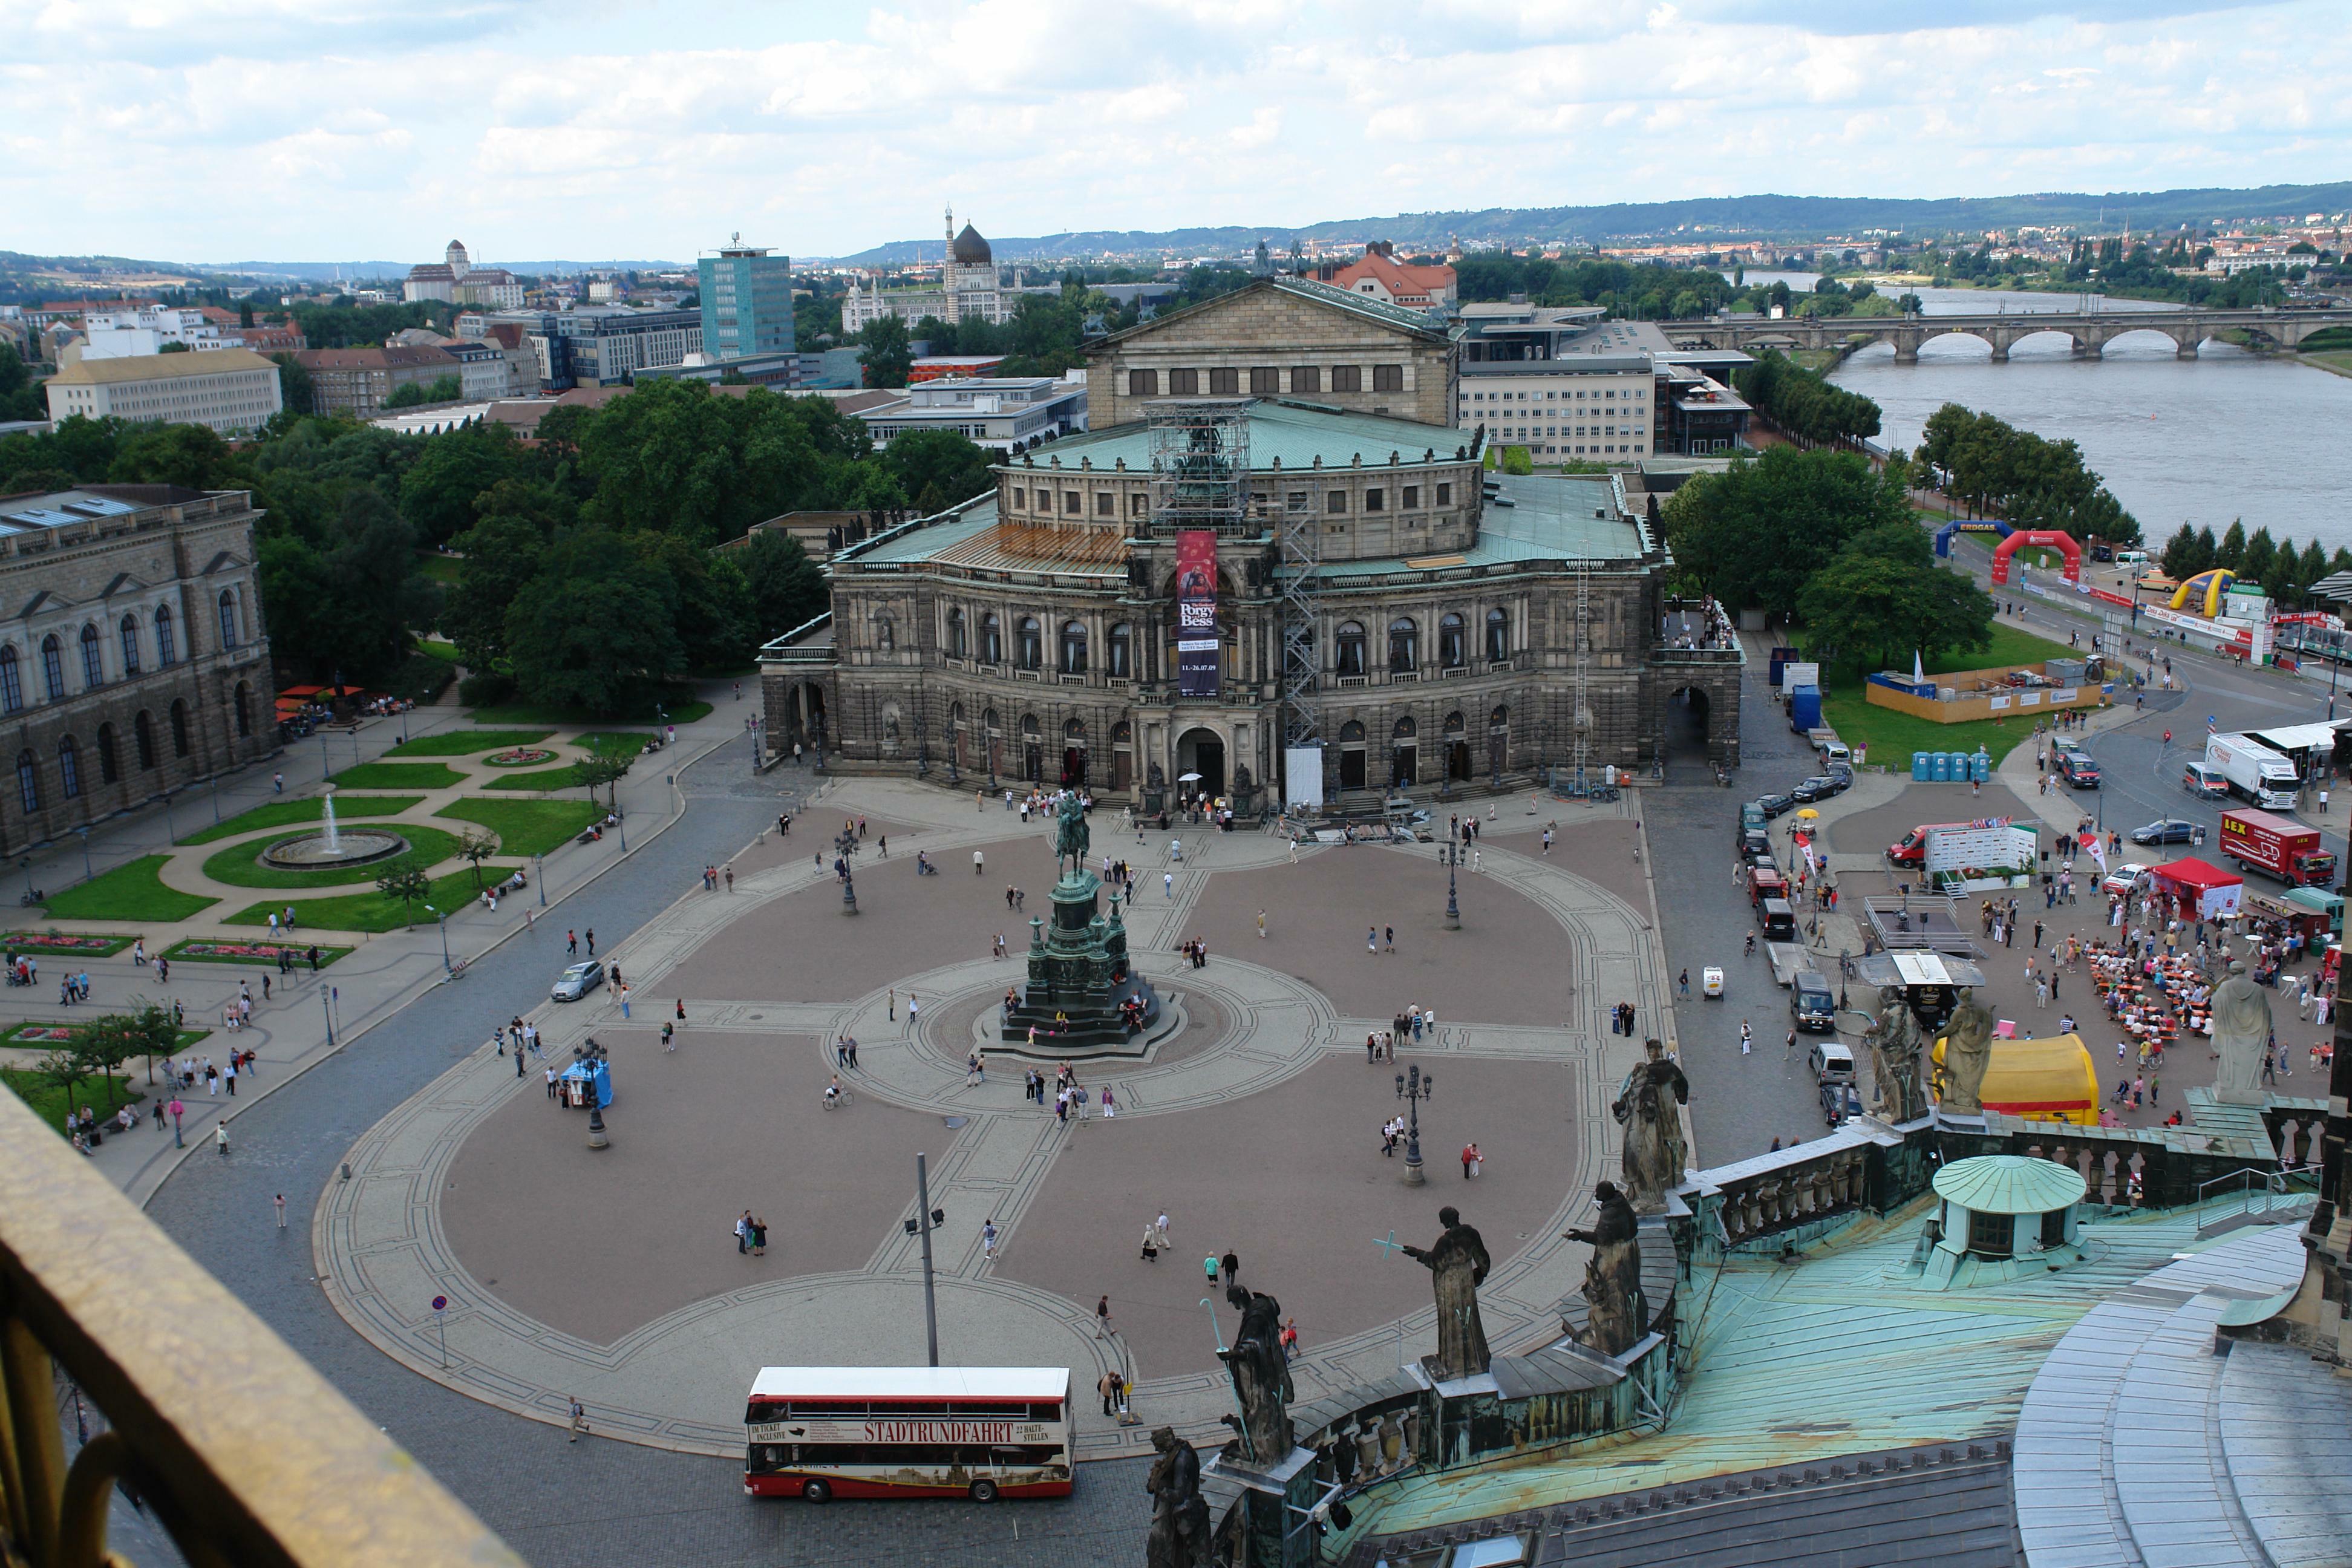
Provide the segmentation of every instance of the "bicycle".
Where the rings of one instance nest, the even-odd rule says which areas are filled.
[[[845,1087],[835,1091],[825,1094],[823,1098],[824,1110],[829,1112],[838,1109],[844,1109],[855,1103],[854,1090]]]

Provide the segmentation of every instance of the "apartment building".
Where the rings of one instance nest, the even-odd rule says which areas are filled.
[[[50,416],[58,421],[78,415],[92,418],[116,417],[129,422],[203,424],[226,436],[249,435],[282,409],[279,369],[275,363],[246,348],[88,359],[68,364],[44,384]]]

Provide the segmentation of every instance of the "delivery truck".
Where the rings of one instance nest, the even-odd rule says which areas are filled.
[[[2222,810],[2217,845],[2220,852],[2243,866],[2259,869],[2293,887],[2327,887],[2334,881],[2336,860],[2333,854],[2321,848],[2320,831],[2289,819],[2250,808],[2232,807]]]
[[[2231,795],[2252,801],[2254,805],[2271,811],[2293,806],[2300,783],[2294,765],[2279,753],[2242,734],[2215,734],[2207,739],[2205,764],[2218,771],[2226,781]]]
[[[1801,735],[1822,726],[1822,701],[1819,688],[1802,685],[1787,693],[1791,731]]]

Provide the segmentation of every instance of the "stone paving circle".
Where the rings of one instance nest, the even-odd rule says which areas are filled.
[[[1570,868],[1622,852],[1636,805],[1564,834],[1552,858],[1531,834],[1486,845],[1452,931],[1434,846],[1290,847],[1272,835],[1190,830],[1177,863],[1167,840],[1097,815],[1095,849],[1137,868],[1129,926],[1134,960],[1187,1023],[1145,1056],[1082,1064],[1080,1079],[1118,1110],[1066,1125],[1024,1095],[1022,1059],[992,1056],[981,1082],[966,1068],[1005,988],[1022,979],[1027,903],[1055,879],[1049,826],[898,781],[843,784],[735,858],[732,889],[694,889],[614,953],[630,988],[626,1020],[611,986],[533,1016],[554,1064],[593,1032],[614,1064],[610,1148],[589,1150],[581,1114],[549,1102],[543,1061],[516,1065],[485,1043],[361,1137],[314,1216],[313,1245],[330,1300],[363,1336],[415,1372],[500,1407],[559,1424],[576,1392],[603,1434],[685,1452],[740,1455],[741,1394],[761,1364],[918,1364],[924,1355],[919,1242],[909,1235],[917,1152],[928,1157],[942,1360],[966,1364],[1067,1364],[1081,1389],[1115,1366],[1132,1376],[1140,1424],[1120,1428],[1079,1402],[1081,1458],[1137,1455],[1162,1423],[1202,1443],[1220,1438],[1231,1388],[1214,1354],[1232,1325],[1202,1257],[1235,1252],[1244,1285],[1276,1295],[1302,1337],[1293,1375],[1303,1401],[1382,1375],[1435,1346],[1428,1275],[1378,1244],[1433,1237],[1445,1203],[1482,1229],[1496,1262],[1481,1300],[1497,1350],[1527,1349],[1558,1336],[1557,1302],[1580,1284],[1584,1247],[1564,1240],[1616,1148],[1608,1104],[1639,1046],[1605,1024],[1620,1000],[1672,1029],[1646,879],[1608,873],[1640,906]],[[1412,1187],[1378,1138],[1407,1063],[1437,1082],[1421,1114],[1427,1186]],[[829,861],[842,823],[864,818],[856,916],[845,915]],[[1428,1037],[1372,1065],[1363,1042],[1412,1003],[1437,1015]],[[835,1041],[858,1041],[851,1106],[824,1109]],[[769,1222],[767,1255],[740,1254],[730,1228],[745,1208]],[[1171,1217],[1170,1250],[1144,1262],[1139,1238],[1161,1211]],[[1486,1163],[1469,1182],[1456,1155],[1475,1140]],[[1115,1333],[1097,1336],[1094,1303],[1108,1294]],[[1207,942],[1204,968],[1178,951],[1188,938]],[[916,876],[919,849],[942,874]]]

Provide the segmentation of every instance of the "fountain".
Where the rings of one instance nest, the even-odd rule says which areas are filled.
[[[400,855],[411,847],[406,838],[386,829],[359,828],[347,835],[341,831],[335,815],[332,785],[329,785],[323,798],[324,831],[301,835],[269,845],[258,855],[260,862],[272,868],[292,870],[317,870],[364,865]]]

